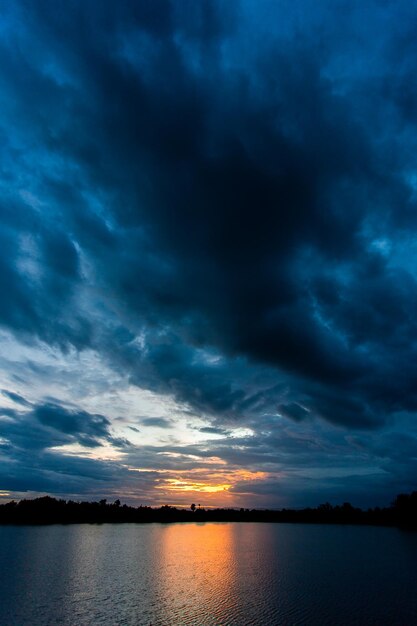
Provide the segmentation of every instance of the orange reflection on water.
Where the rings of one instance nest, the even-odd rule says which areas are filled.
[[[233,526],[229,524],[174,524],[164,528],[159,549],[158,594],[160,601],[164,606],[160,607],[163,613],[165,607],[175,618],[175,624],[187,623],[191,617],[193,624],[204,623],[220,624],[226,622],[226,616],[233,610],[232,599],[235,595],[236,578],[237,572],[235,556],[235,539],[233,535]]]

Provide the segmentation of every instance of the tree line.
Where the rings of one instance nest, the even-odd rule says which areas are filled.
[[[198,522],[264,522],[354,524],[403,527],[417,530],[417,490],[409,494],[399,494],[389,507],[382,508],[378,507],[364,510],[353,506],[348,502],[334,506],[328,503],[321,504],[315,508],[269,510],[265,509],[203,508],[192,504],[188,510],[165,505],[157,508],[146,506],[135,507],[122,504],[119,499],[111,503],[104,499],[99,501],[88,502],[58,499],[49,496],[10,502],[0,505],[0,524],[37,525],[47,524],[102,523]]]

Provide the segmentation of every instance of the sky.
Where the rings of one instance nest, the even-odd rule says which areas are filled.
[[[82,500],[117,499],[136,505],[296,507],[348,501],[363,507],[389,504],[397,493],[417,489],[417,61],[415,0],[138,0],[0,0],[0,501],[45,495]]]

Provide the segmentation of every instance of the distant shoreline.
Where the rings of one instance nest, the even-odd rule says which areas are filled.
[[[98,502],[80,502],[60,500],[47,496],[29,500],[13,501],[0,506],[0,525],[38,525],[87,523],[91,524],[114,523],[136,523],[221,522],[256,522],[358,525],[396,527],[417,530],[417,491],[410,494],[399,494],[390,507],[363,510],[354,507],[349,503],[333,506],[328,503],[322,504],[315,508],[270,510],[248,509],[206,509],[193,506],[188,509],[180,509],[169,506],[154,508],[146,506],[133,507],[121,504],[119,500],[109,504],[105,499]]]

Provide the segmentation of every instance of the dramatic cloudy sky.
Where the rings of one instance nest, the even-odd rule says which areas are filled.
[[[0,496],[5,499],[46,494],[83,499],[120,497],[124,502],[278,507],[349,501],[361,506],[389,503],[397,492],[417,489],[417,91],[416,2],[412,0],[131,0],[0,0]]]

